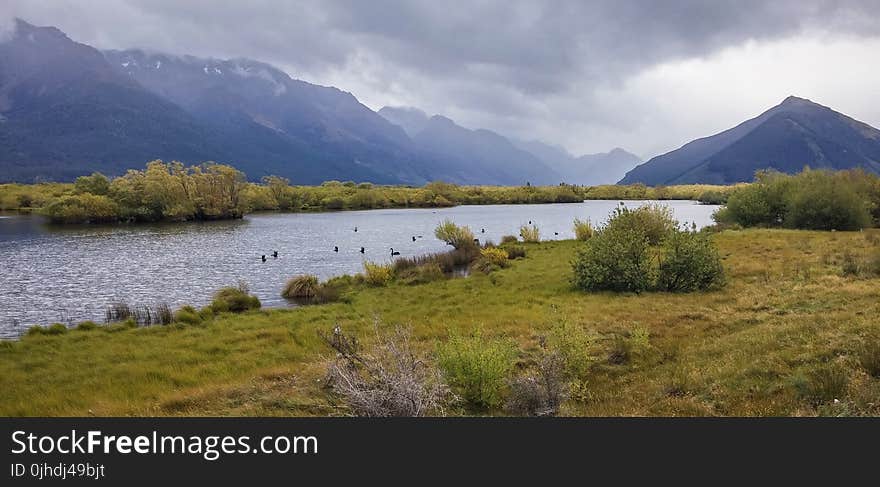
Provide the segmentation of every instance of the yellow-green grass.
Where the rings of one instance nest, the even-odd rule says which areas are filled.
[[[841,277],[842,254],[848,251],[861,258],[877,251],[880,232],[816,232],[777,230],[726,231],[715,235],[730,282],[722,291],[691,294],[646,293],[641,295],[589,294],[573,290],[569,284],[571,259],[582,242],[566,241],[527,244],[528,255],[504,270],[418,285],[358,289],[348,302],[220,316],[202,325],[176,325],[115,331],[101,329],[50,336],[35,335],[0,345],[0,415],[333,415],[346,413],[329,398],[322,382],[330,353],[316,334],[337,324],[370,343],[376,318],[387,328],[399,323],[412,327],[414,340],[427,353],[453,331],[466,333],[478,327],[488,336],[508,336],[519,342],[523,357],[537,350],[540,336],[562,319],[596,333],[595,358],[583,391],[564,405],[563,415],[803,415],[851,413],[880,415],[880,379],[871,377],[859,364],[858,355],[868,340],[880,338],[880,278]],[[798,395],[798,387],[813,370],[831,365],[843,368],[850,380],[838,403],[818,405]],[[606,359],[618,338],[636,327],[650,332],[651,351],[621,365]]]

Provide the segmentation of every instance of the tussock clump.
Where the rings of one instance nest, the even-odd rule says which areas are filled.
[[[535,243],[540,242],[540,231],[538,227],[534,225],[524,225],[520,227],[519,232],[523,242],[530,243]]]
[[[210,308],[213,313],[220,313],[227,312],[238,313],[261,308],[261,302],[256,296],[249,294],[249,290],[247,286],[241,283],[237,286],[220,288],[214,295]]]
[[[590,239],[593,235],[595,230],[589,220],[583,221],[579,219],[575,219],[573,225],[574,230],[576,239],[582,241],[586,241]]]
[[[796,378],[795,383],[795,387],[800,397],[815,406],[829,402],[835,399],[839,399],[844,397],[849,381],[849,374],[845,368],[836,364],[827,364],[818,367],[806,373],[806,375]]]
[[[457,249],[475,246],[473,233],[467,226],[458,226],[448,219],[442,222],[435,230],[435,235],[439,240],[443,241]]]
[[[338,354],[328,367],[327,386],[357,417],[411,417],[443,414],[443,408],[449,397],[449,391],[442,377],[426,358],[419,355],[411,346],[409,331],[398,327],[392,334],[384,335],[377,332],[376,344],[370,352],[364,351],[355,337],[348,337],[338,326],[329,334],[321,334],[322,340]]]
[[[319,282],[317,276],[311,275],[301,275],[289,279],[281,293],[282,297],[289,299],[312,299],[316,294],[319,286]]]
[[[512,235],[503,235],[501,239],[501,243],[502,245],[507,244],[514,243],[518,242],[518,238],[516,236]]]
[[[859,363],[868,374],[875,378],[880,378],[880,338],[874,338],[867,341],[858,354]]]

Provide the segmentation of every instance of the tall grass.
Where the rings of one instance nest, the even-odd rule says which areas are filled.
[[[534,225],[524,225],[520,227],[519,234],[523,241],[529,243],[533,243],[540,242],[540,232],[538,227]]]

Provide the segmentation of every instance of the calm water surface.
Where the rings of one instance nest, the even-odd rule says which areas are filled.
[[[307,214],[259,214],[236,221],[176,224],[60,227],[48,226],[37,216],[0,216],[0,338],[17,338],[29,325],[59,322],[70,324],[89,319],[102,321],[106,305],[115,302],[205,305],[215,289],[245,281],[266,306],[289,306],[278,294],[288,277],[309,272],[323,278],[361,271],[363,260],[390,262],[390,247],[407,257],[447,249],[444,243],[433,237],[433,230],[445,217],[472,228],[479,238],[498,242],[503,235],[518,233],[518,228],[530,220],[540,228],[543,239],[573,239],[572,220],[576,217],[602,223],[618,201],[589,201],[576,204],[464,206],[444,209],[395,209]],[[711,223],[711,215],[718,207],[687,201],[665,201],[679,221],[705,226]],[[647,203],[643,201],[627,201],[626,206],[635,207]],[[278,260],[270,257],[273,250],[280,252]],[[261,254],[266,254],[269,260],[263,264]]]

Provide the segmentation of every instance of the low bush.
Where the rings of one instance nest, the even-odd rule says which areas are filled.
[[[595,343],[595,337],[581,326],[564,321],[560,321],[552,326],[546,338],[547,348],[555,353],[559,354],[567,376],[577,379],[583,379],[587,377],[589,370],[595,359],[591,352]]]
[[[526,257],[526,249],[522,246],[510,246],[504,247],[508,254],[508,259],[513,260]]]
[[[474,246],[474,234],[467,226],[458,226],[448,219],[442,222],[435,230],[435,235],[439,240],[443,241],[457,249]]]
[[[581,241],[585,241],[589,239],[593,236],[594,232],[594,228],[589,220],[583,221],[579,219],[575,219],[573,225],[575,235],[576,239]]]
[[[518,238],[516,236],[512,235],[503,235],[501,239],[501,245],[505,244],[514,243],[518,242]]]
[[[615,208],[604,229],[611,229],[629,231],[644,236],[649,245],[658,245],[678,228],[678,222],[674,219],[670,208],[660,204],[648,204],[632,210],[622,205]]]
[[[509,255],[507,251],[503,249],[495,247],[492,247],[486,248],[480,250],[481,257],[479,258],[486,260],[499,267],[506,267],[509,265],[508,261]]]
[[[509,385],[509,393],[505,404],[505,408],[509,414],[520,416],[554,416],[558,415],[560,407],[568,395],[568,384],[565,379],[566,375],[564,361],[559,353],[542,350],[542,355],[533,372],[514,378]]]
[[[534,225],[524,225],[520,227],[519,232],[523,242],[532,243],[540,242],[540,232],[538,227]]]
[[[449,391],[441,376],[426,358],[417,353],[410,344],[410,333],[406,330],[398,327],[393,334],[384,335],[377,333],[377,344],[371,352],[364,352],[356,338],[345,335],[337,326],[331,334],[321,334],[322,339],[338,355],[328,366],[327,385],[334,394],[339,397],[354,415],[364,417],[421,416],[441,414],[449,396]]]
[[[500,406],[503,402],[505,387],[514,368],[516,349],[511,341],[503,339],[485,339],[480,331],[468,336],[452,335],[447,342],[440,344],[437,351],[438,363],[449,383],[469,407],[478,410],[490,409]]]
[[[229,312],[238,313],[261,308],[261,301],[255,296],[250,294],[247,286],[240,284],[239,286],[222,288],[216,292],[210,305],[211,311],[215,313]]]
[[[573,283],[578,289],[589,291],[643,292],[651,288],[654,279],[650,258],[650,250],[648,240],[644,233],[627,225],[616,225],[609,223],[606,227],[596,233],[577,254],[573,266]]]
[[[724,271],[718,251],[706,234],[686,231],[676,231],[664,241],[662,258],[659,267],[657,289],[672,292],[690,292],[715,288],[722,286],[725,281]]]
[[[319,287],[319,282],[317,276],[311,275],[299,275],[288,280],[281,293],[282,297],[289,299],[310,299],[315,296]]]
[[[198,311],[193,306],[185,305],[176,311],[173,316],[174,323],[175,322],[193,325],[202,322],[203,318]]]
[[[364,280],[369,286],[380,287],[388,285],[391,281],[394,274],[392,265],[384,265],[366,261],[363,263],[364,269]]]

